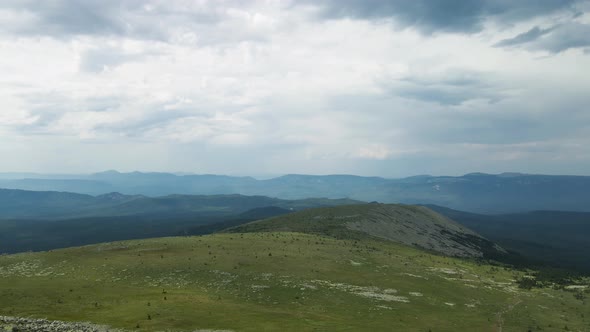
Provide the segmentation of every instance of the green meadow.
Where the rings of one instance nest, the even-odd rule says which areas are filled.
[[[195,237],[177,237],[117,242],[36,253],[0,256],[0,315],[91,322],[127,330],[158,331],[228,330],[235,331],[449,331],[590,331],[590,305],[586,299],[587,291],[582,286],[572,290],[555,289],[550,285],[530,290],[519,288],[516,282],[529,272],[475,261],[441,256],[398,244],[371,239],[345,240],[310,234],[280,232],[272,233],[219,234]]]

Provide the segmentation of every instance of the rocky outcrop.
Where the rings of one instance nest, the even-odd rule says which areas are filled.
[[[256,232],[297,232],[326,235],[346,239],[356,239],[363,236],[369,236],[428,250],[450,256],[495,259],[500,258],[507,254],[505,250],[474,232],[450,219],[439,214],[426,207],[398,204],[386,204],[372,203],[366,204],[310,209],[250,223],[225,230],[227,232],[239,233]]]
[[[506,254],[505,250],[465,227],[433,211],[426,207],[397,205],[375,204],[363,217],[345,224],[349,229],[361,232],[380,238],[441,253],[445,255],[459,257],[478,257],[495,256]]]
[[[24,318],[20,317],[0,316],[0,331],[21,332],[121,332],[124,330],[110,328],[110,327],[83,322],[75,322],[55,321],[44,319]]]

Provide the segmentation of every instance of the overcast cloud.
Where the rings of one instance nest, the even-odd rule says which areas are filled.
[[[101,171],[105,169],[237,174],[346,173],[392,177],[419,174],[460,174],[473,171],[494,172],[510,171],[590,175],[590,1],[545,0],[368,1],[211,1],[59,0],[37,1],[7,0],[0,3],[0,170],[66,173]]]

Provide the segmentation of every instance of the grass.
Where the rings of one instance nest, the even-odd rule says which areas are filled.
[[[261,220],[226,229],[225,232],[297,232],[329,236],[341,239],[371,239],[378,238],[429,250],[451,256],[497,258],[506,256],[506,252],[501,248],[451,220],[425,207],[399,204],[360,204],[334,207],[315,208]]]
[[[0,315],[36,317],[76,321],[89,321],[124,329],[148,331],[215,329],[242,331],[393,331],[456,331],[461,330],[484,331],[509,331],[558,331],[562,330],[585,331],[590,329],[590,306],[587,301],[575,298],[572,292],[548,288],[528,290],[518,289],[515,282],[524,272],[467,260],[435,255],[409,247],[372,239],[346,240],[319,235],[283,232],[219,234],[197,237],[179,237],[117,242],[38,253],[27,253],[0,257]]]

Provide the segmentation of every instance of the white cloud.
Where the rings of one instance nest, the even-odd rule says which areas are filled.
[[[146,164],[162,170],[202,171],[212,173],[285,172],[336,173],[373,173],[393,177],[417,172],[412,163],[436,165],[419,173],[509,170],[525,171],[527,158],[547,159],[547,172],[559,169],[548,154],[531,154],[528,143],[544,144],[555,153],[569,142],[560,162],[590,166],[590,158],[584,149],[590,120],[586,106],[590,100],[585,88],[590,82],[583,68],[590,68],[590,56],[578,48],[544,58],[524,48],[500,48],[493,45],[538,26],[552,25],[549,19],[565,19],[565,13],[535,16],[528,20],[510,21],[512,25],[483,24],[477,33],[426,33],[413,25],[402,28],[390,20],[337,17],[319,19],[313,6],[295,6],[287,2],[154,2],[114,6],[109,2],[90,17],[111,27],[88,26],[82,21],[50,21],[44,13],[62,10],[68,6],[51,8],[27,6],[25,10],[16,10],[17,2],[0,7],[0,22],[12,22],[19,12],[19,25],[0,34],[0,105],[0,151],[15,153],[14,146],[36,149],[66,143],[73,153],[87,156],[88,164],[82,161],[67,163],[67,171],[84,171],[89,163],[107,168],[146,169]],[[61,171],[59,158],[47,153],[32,160],[17,156],[3,170]],[[157,145],[152,154],[141,152],[141,158],[120,151],[147,151]],[[499,162],[490,164],[490,155]],[[576,17],[581,23],[586,14]]]
[[[378,145],[373,146],[361,147],[358,152],[358,156],[362,158],[374,159],[381,160],[389,158],[392,154],[392,151],[388,148],[384,146]]]

